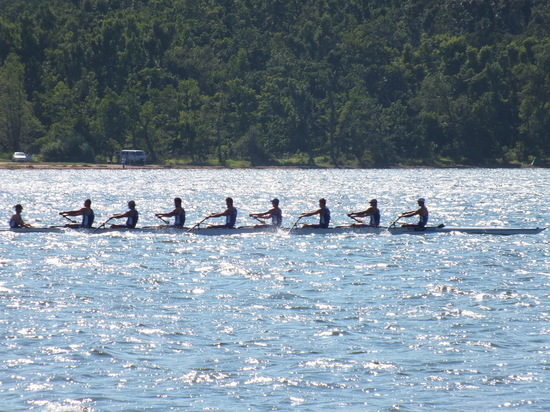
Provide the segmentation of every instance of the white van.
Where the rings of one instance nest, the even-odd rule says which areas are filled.
[[[117,153],[117,162],[121,164],[123,163],[128,164],[134,164],[145,165],[146,161],[146,153],[142,150],[122,150]]]

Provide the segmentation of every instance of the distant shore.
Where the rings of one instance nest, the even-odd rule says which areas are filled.
[[[22,163],[8,161],[0,162],[0,170],[40,170],[44,169],[59,170],[123,170],[122,165],[113,163],[101,164],[77,163],[52,163],[38,162]],[[258,166],[227,166],[203,165],[125,165],[125,169],[141,169],[150,170],[173,169],[273,169],[363,169],[359,167],[343,166],[320,166],[298,165]],[[448,169],[457,168],[464,169],[468,168],[477,169],[502,168],[502,169],[517,168],[546,168],[546,166],[537,166],[527,165],[511,164],[509,165],[481,166],[464,165],[440,166],[391,166],[386,169]],[[367,169],[377,169],[373,167]]]

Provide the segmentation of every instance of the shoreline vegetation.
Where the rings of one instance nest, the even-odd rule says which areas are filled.
[[[214,165],[178,164],[159,164],[137,165],[126,165],[124,169],[121,164],[111,163],[78,163],[56,162],[31,162],[23,163],[0,161],[0,170],[41,170],[45,169],[58,170],[104,170],[143,169],[150,170],[173,169],[267,169],[301,169],[305,170],[310,169],[515,169],[538,168],[548,168],[543,165],[521,164],[491,165],[447,165],[443,166],[415,165],[398,165],[386,167],[368,167],[333,165],[262,165],[264,166],[241,164]]]

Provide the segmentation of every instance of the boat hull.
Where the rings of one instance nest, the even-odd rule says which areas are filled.
[[[252,234],[260,233],[281,234],[301,235],[326,234],[346,234],[350,233],[367,234],[378,234],[388,229],[384,227],[373,227],[365,226],[361,227],[343,226],[338,226],[324,229],[318,228],[290,228],[254,227],[241,227],[232,229],[220,228],[200,228],[189,230],[187,233],[201,235],[229,235]]]
[[[316,228],[291,228],[251,227],[240,227],[232,229],[224,228],[181,228],[157,226],[153,227],[144,227],[132,229],[126,228],[74,228],[56,227],[4,229],[0,229],[0,232],[25,233],[62,233],[75,232],[91,234],[106,234],[130,232],[135,233],[178,234],[216,236],[224,235],[271,234],[310,235],[355,234],[380,234],[386,231],[393,235],[409,234],[454,233],[501,235],[525,235],[542,233],[546,228],[516,228],[494,227],[428,227],[424,228],[406,227],[374,227],[364,226],[360,227],[344,226],[324,229]]]
[[[268,234],[283,234],[302,235],[325,234],[344,234],[348,233],[369,234],[379,234],[387,229],[383,227],[368,227],[370,226],[358,227],[344,226],[325,229],[315,228],[295,228],[291,229],[287,228],[257,227],[240,227],[231,229],[227,228],[179,228],[162,226],[144,227],[132,229],[128,228],[75,228],[55,227],[33,228],[0,229],[3,232],[26,233],[51,233],[74,232],[93,234],[102,234],[126,232],[139,233],[154,233],[183,234],[213,236],[225,235]]]
[[[379,234],[386,231],[388,229],[385,227],[357,226],[337,226],[324,229],[316,228],[302,228],[286,229],[287,232],[294,235],[303,235],[326,234]]]
[[[407,234],[418,234],[441,233],[450,233],[454,232],[470,234],[506,235],[533,234],[539,234],[547,228],[516,228],[494,227],[427,227],[423,228],[411,227],[392,227],[387,229],[392,235]]]

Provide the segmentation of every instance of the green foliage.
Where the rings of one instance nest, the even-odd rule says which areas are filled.
[[[95,157],[93,149],[83,136],[77,135],[67,135],[59,129],[57,138],[48,142],[43,146],[41,151],[42,159],[47,162],[95,162]]]
[[[7,57],[4,63],[0,68],[0,149],[11,152],[24,150],[28,150],[34,140],[42,131],[42,126],[38,120],[34,115],[32,109],[32,105],[27,99],[24,87],[24,67],[17,55],[10,53]]]
[[[170,162],[266,165],[296,163],[313,166],[323,164],[385,167],[396,165],[488,164],[529,161],[534,156],[547,160],[550,155],[550,2],[539,0],[517,0],[506,2],[460,1],[383,1],[293,0],[285,1],[101,0],[31,2],[16,0],[0,3],[0,151],[38,150],[45,160],[90,162],[112,158],[117,149],[130,148],[146,150],[153,162]]]

